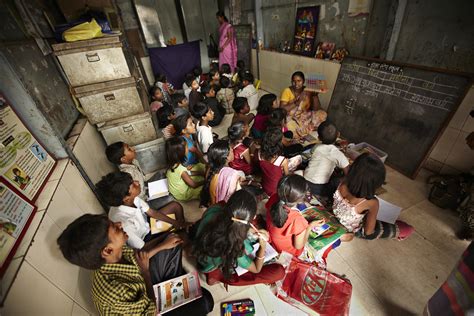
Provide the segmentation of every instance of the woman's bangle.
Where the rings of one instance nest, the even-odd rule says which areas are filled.
[[[256,256],[256,259],[261,260],[262,260],[266,257],[262,256],[262,257]]]

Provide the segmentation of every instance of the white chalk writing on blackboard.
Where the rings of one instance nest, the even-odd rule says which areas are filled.
[[[355,97],[351,97],[350,99],[345,101],[345,112],[350,115],[352,115],[355,109],[357,103],[357,99]]]
[[[357,87],[363,89],[364,94],[376,97],[380,93],[399,97],[408,101],[436,108],[445,111],[449,111],[451,105],[453,105],[455,100],[452,89],[457,89],[457,87],[405,76],[399,73],[403,70],[399,67],[390,69],[390,65],[375,63],[371,63],[370,68],[352,64],[346,65],[346,68],[341,71],[340,79]],[[421,90],[428,91],[434,96],[431,97],[420,94]],[[397,74],[390,73],[378,69],[382,69],[392,72],[400,72]],[[361,75],[371,76],[369,79],[364,79]],[[352,90],[358,91],[356,87]]]

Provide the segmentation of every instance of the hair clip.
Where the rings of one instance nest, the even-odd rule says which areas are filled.
[[[232,216],[231,220],[237,222],[248,225],[249,223],[248,221],[240,219],[233,217]]]

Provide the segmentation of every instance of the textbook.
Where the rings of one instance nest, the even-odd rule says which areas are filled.
[[[203,296],[202,293],[198,273],[199,272],[195,271],[175,278],[155,285],[153,287],[156,299],[156,303],[158,311],[157,315],[166,313],[178,307],[186,304]]]
[[[326,220],[325,224],[329,226],[320,236],[317,232],[311,231],[310,234],[310,238],[308,239],[308,243],[313,249],[317,251],[321,251],[326,249],[340,238],[344,234],[347,232],[343,225],[340,224],[335,216],[326,210],[314,207],[310,207],[300,212],[306,219],[309,222],[316,220],[324,219]]]
[[[278,256],[278,252],[272,247],[270,243],[267,243],[265,250],[264,259],[264,263],[268,262]],[[254,260],[256,256],[256,254],[259,248],[260,247],[258,242],[254,244],[253,245],[253,249],[252,253],[248,255],[252,260]],[[235,270],[238,276],[245,274],[245,273],[249,271],[239,266],[237,266]]]
[[[160,220],[156,220],[155,218],[150,217],[150,228],[151,234],[155,234],[163,232],[170,230],[173,226],[169,223]],[[170,218],[175,220],[176,218],[175,214],[168,214],[167,216]]]
[[[163,179],[155,181],[148,183],[148,192],[149,198],[148,196],[148,201],[159,198],[170,195],[169,194],[168,187],[168,180],[166,179]]]
[[[379,209],[377,215],[377,220],[389,223],[394,224],[400,215],[401,211],[402,208],[398,206],[388,202],[377,196],[377,198],[379,201]]]

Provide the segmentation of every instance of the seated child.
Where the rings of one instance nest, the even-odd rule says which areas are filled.
[[[202,68],[199,66],[195,66],[193,70],[193,75],[194,73],[195,78],[199,84],[200,85],[204,83],[206,81],[208,81],[207,75],[205,74],[203,74]]]
[[[267,284],[280,280],[284,277],[284,268],[278,263],[264,265],[265,250],[267,246],[268,232],[262,229],[255,232],[249,223],[256,217],[257,204],[253,195],[245,190],[239,190],[234,193],[225,205],[217,204],[210,207],[206,210],[199,224],[193,246],[193,252],[197,259],[199,270],[206,274],[207,283],[211,285],[219,282],[235,286],[242,286],[262,283]],[[248,238],[249,233],[255,234],[259,244],[254,260],[248,254],[253,252],[252,242]],[[238,277],[234,269],[238,266],[250,271]]]
[[[183,84],[183,91],[187,99],[189,100],[189,95],[191,91],[192,88],[191,87],[194,80],[195,82],[195,78],[194,73],[187,73],[185,76],[185,80]]]
[[[225,63],[221,65],[220,73],[221,77],[224,76],[228,77],[231,81],[233,75],[232,70],[229,64]]]
[[[150,104],[150,111],[152,112],[156,112],[157,110],[163,106],[163,102],[165,102],[163,93],[161,89],[162,88],[156,87],[158,86],[153,86],[150,90],[151,103]]]
[[[146,199],[145,184],[145,176],[139,164],[138,160],[136,160],[136,153],[134,148],[125,143],[121,142],[118,142],[111,144],[106,147],[106,155],[108,160],[112,163],[118,166],[119,170],[130,174],[133,180],[138,182],[142,189],[139,196],[142,199]]]
[[[296,156],[290,159],[285,158],[282,154],[282,140],[283,134],[279,128],[269,128],[264,135],[261,145],[261,148],[259,154],[259,164],[263,174],[262,177],[262,187],[268,196],[272,196],[277,190],[277,185],[283,175],[287,175],[291,172],[295,171],[297,167],[301,164],[302,160],[301,156]]]
[[[232,78],[232,83],[233,85],[237,85],[241,82],[241,78],[239,74],[243,71],[245,71],[245,62],[242,60],[238,60],[236,64],[236,68],[234,74]]]
[[[236,94],[237,97],[245,97],[247,100],[251,111],[256,110],[256,109],[258,105],[258,93],[253,84],[254,80],[253,76],[250,72],[246,71],[248,72],[244,72],[242,79],[241,77],[242,87]]]
[[[348,173],[339,186],[334,194],[333,212],[343,226],[344,225],[348,232],[340,239],[343,241],[348,241],[352,240],[354,236],[365,239],[369,239],[388,238],[402,240],[408,237],[415,229],[404,222],[397,220],[395,224],[388,223],[377,220],[377,215],[379,208],[379,201],[375,196],[375,192],[385,181],[386,170],[384,165],[380,159],[376,156],[365,152],[356,159],[349,169]]]
[[[176,114],[176,117],[190,113],[189,112],[189,102],[185,95],[180,93],[175,93],[171,95],[172,104]]]
[[[229,166],[234,169],[243,171],[246,175],[250,175],[253,170],[251,162],[251,157],[249,148],[243,144],[243,139],[248,136],[249,130],[248,125],[241,121],[232,124],[228,129],[228,137],[230,141],[230,145],[232,149],[234,158],[232,162],[229,163]]]
[[[156,76],[155,74],[156,83],[155,81],[155,86],[160,88],[162,92],[164,101],[170,104],[171,104],[171,100],[170,96],[174,93],[173,85],[167,82],[167,77],[163,74],[157,74]]]
[[[198,144],[203,154],[207,154],[209,147],[214,141],[212,130],[212,128],[209,123],[214,117],[214,113],[212,109],[205,103],[200,102],[195,105],[194,110],[194,117],[199,120],[197,127],[197,136]]]
[[[273,109],[278,107],[277,99],[276,95],[270,93],[262,96],[259,101],[257,109],[257,114],[255,117],[254,123],[251,130],[252,137],[259,139],[263,137],[263,135],[267,128],[267,121],[269,120],[271,113]]]
[[[172,106],[166,103],[164,103],[166,104],[157,111],[157,115],[158,127],[160,128],[164,138],[167,139],[173,136],[175,133],[174,127],[171,123],[176,117],[175,111],[174,110]]]
[[[110,206],[108,215],[111,221],[116,222],[121,222],[124,230],[128,234],[129,238],[127,242],[130,247],[137,249],[141,249],[144,245],[146,241],[153,239],[150,229],[149,217],[168,223],[179,229],[185,228],[189,225],[184,218],[182,205],[174,201],[164,206],[159,210],[151,209],[147,203],[139,197],[142,189],[138,181],[134,181],[129,173],[123,172],[114,172],[106,175],[96,184],[98,194],[105,203]],[[174,213],[175,219],[167,216]]]
[[[267,229],[270,235],[271,243],[279,253],[285,251],[296,257],[300,256],[304,250],[312,229],[320,226],[324,224],[324,220],[313,221],[310,223],[301,215],[300,211],[297,207],[298,204],[304,204],[308,188],[305,179],[298,175],[290,175],[282,177],[278,184],[278,190],[269,200],[266,204],[267,211],[266,218]],[[300,259],[307,258],[304,254]]]
[[[217,100],[215,96],[215,93],[214,86],[208,84],[204,84],[201,88],[201,92],[203,96],[203,102],[205,103],[212,109],[214,113],[214,117],[209,123],[209,125],[213,127],[219,125],[224,117],[225,113],[225,109],[224,108]]]
[[[231,87],[231,81],[230,79],[226,77],[222,77],[220,80],[220,84],[221,88],[216,94],[216,98],[221,105],[225,108],[226,112],[226,114],[230,114],[234,112],[233,111],[232,105],[235,97],[233,89]]]
[[[57,243],[63,255],[70,263],[89,270],[93,270],[93,276],[91,294],[94,303],[100,315],[157,315],[156,300],[152,285],[177,277],[183,274],[181,262],[181,246],[182,241],[175,233],[155,239],[145,244],[141,251],[134,250],[125,245],[128,237],[119,222],[115,223],[111,221],[104,215],[85,214],[70,223],[57,239]],[[202,288],[203,293],[202,297],[167,313],[169,316],[178,315],[205,315],[212,311],[214,305],[212,296],[206,289]]]
[[[202,153],[199,149],[195,144],[194,135],[196,134],[196,130],[195,125],[190,115],[183,115],[176,118],[172,121],[172,123],[176,132],[175,133],[176,136],[180,136],[186,141],[188,150],[186,154],[184,164],[185,166],[194,165],[198,163],[199,161],[204,162]]]
[[[186,154],[189,150],[187,143],[183,137],[172,137],[166,141],[165,147],[167,156],[167,161],[168,169],[166,173],[166,176],[168,180],[169,191],[177,200],[186,201],[199,198],[204,182],[205,169],[205,165],[201,163],[186,167],[184,163],[186,160]]]
[[[221,77],[219,73],[218,69],[211,69],[208,76],[210,85],[214,85],[220,87],[220,81]]]
[[[236,97],[233,102],[232,106],[235,112],[233,117],[232,118],[232,125],[233,123],[241,121],[248,125],[254,120],[254,114],[250,113],[250,108],[247,102],[247,99],[243,97]]]
[[[292,157],[301,153],[304,149],[303,145],[300,143],[298,139],[294,139],[294,135],[292,131],[288,130],[286,123],[287,113],[285,109],[281,108],[277,108],[272,110],[270,117],[267,124],[267,129],[272,127],[276,127],[281,129],[283,133],[283,141],[282,139],[283,147],[283,155],[286,157]]]
[[[202,102],[204,98],[200,92],[200,87],[197,81],[195,79],[191,84],[191,91],[190,91],[188,99],[189,99],[189,107],[191,114],[193,111],[193,107],[196,103],[201,102]]]
[[[233,161],[233,151],[230,149],[228,141],[224,140],[217,140],[209,147],[208,156],[209,168],[206,177],[206,181],[201,194],[201,205],[207,206],[216,204],[218,202],[223,201],[227,202],[227,201],[233,193],[241,188],[240,185],[245,179],[245,173],[226,166]]]
[[[309,187],[312,194],[325,197],[332,197],[339,184],[340,179],[335,177],[331,177],[336,167],[342,169],[346,176],[349,169],[349,162],[345,155],[334,145],[336,141],[338,133],[335,125],[327,121],[325,121],[318,126],[318,138],[321,140],[322,144],[315,144],[311,151],[312,153],[307,167],[304,172],[304,176],[307,181],[309,181]]]

